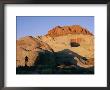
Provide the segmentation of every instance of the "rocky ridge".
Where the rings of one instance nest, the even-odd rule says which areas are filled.
[[[54,37],[63,36],[69,34],[79,34],[90,35],[94,35],[87,30],[88,29],[83,28],[79,25],[73,25],[71,26],[66,26],[60,27],[62,26],[57,26],[54,28],[48,31],[49,32],[45,35],[48,36]]]

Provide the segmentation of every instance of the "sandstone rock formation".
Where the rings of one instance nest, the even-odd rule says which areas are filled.
[[[51,48],[52,46],[52,48],[54,51],[55,52],[61,51],[65,49],[68,49],[79,54],[79,55],[90,58],[94,58],[94,37],[90,35],[84,35],[82,34],[78,35],[74,34],[76,35],[69,34],[64,36],[54,37],[55,38],[48,36],[49,37],[46,36],[42,37],[42,41],[46,42]],[[82,41],[79,42],[78,40],[79,46],[77,47],[72,47],[71,45],[71,41],[72,43],[71,39],[76,39],[77,38],[82,38]]]
[[[48,44],[54,51],[54,52],[58,52],[63,51],[66,49],[67,49],[78,54],[83,57],[86,57],[88,59],[85,63],[87,64],[87,62],[92,62],[90,63],[92,64],[88,66],[93,66],[94,64],[94,59],[93,59],[90,61],[89,61],[91,58],[94,58],[94,35],[87,30],[78,25],[74,25],[76,26],[66,26],[62,27],[58,26],[47,32],[49,33],[45,36],[42,36],[40,39]],[[83,65],[80,61],[81,61],[79,57],[78,65],[83,67],[87,67]],[[65,59],[67,58],[63,58],[61,59]]]
[[[51,67],[55,66],[60,68],[69,67],[77,67],[81,69],[82,68],[93,68],[94,66],[94,35],[86,29],[81,27],[82,26],[76,25],[72,25],[74,26],[62,26],[64,27],[58,26],[56,27],[50,30],[49,30],[47,34],[43,36],[31,37],[33,36],[28,36],[21,38],[20,39],[16,41],[17,47],[16,46],[17,52],[16,67],[22,66],[24,67],[26,63],[25,62],[25,57],[27,56],[29,60],[28,59],[27,66],[29,66],[29,67],[38,65],[39,63],[47,67],[47,65],[50,65]],[[46,71],[44,68],[44,72]],[[52,74],[52,71],[51,72]]]
[[[35,38],[31,36],[26,36],[28,37],[24,37],[18,40],[17,39],[17,43],[16,47],[17,45],[16,49],[17,47],[17,52],[16,65],[17,67],[21,66],[25,66],[25,58],[27,55],[28,59],[27,66],[32,66],[36,63],[37,63],[39,59],[40,53],[45,53],[45,55],[47,51],[53,53],[52,47],[51,49],[50,46],[48,44],[36,39]],[[52,57],[51,59],[53,59]],[[48,57],[49,59],[49,56]]]
[[[90,35],[94,35],[91,33],[86,29],[81,27],[82,26],[76,25],[72,25],[74,26],[62,26],[64,27],[58,26],[56,27],[51,30],[49,30],[47,35],[46,36],[56,37],[65,35],[70,34],[79,34]]]

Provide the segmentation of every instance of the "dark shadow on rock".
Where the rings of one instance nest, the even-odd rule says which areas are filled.
[[[56,65],[54,53],[46,50],[44,50],[44,51],[39,53],[39,60],[36,60],[33,65],[33,66],[30,67],[26,65],[27,66],[21,67],[17,67],[16,69],[16,73],[19,74],[35,74],[33,73],[38,74],[36,73],[42,74],[46,74],[53,73],[53,68],[55,68],[55,64]]]
[[[94,74],[94,67],[89,68],[85,68],[78,66],[77,65],[77,61],[73,58],[76,57],[79,59],[86,61],[87,59],[87,58],[80,55],[68,49],[65,49],[61,51],[55,53],[56,59],[55,58],[57,65],[58,66],[62,65],[65,67],[61,68],[62,67],[58,68],[57,66],[57,70],[56,73],[65,74]],[[74,67],[71,66],[74,65]]]
[[[76,47],[80,46],[80,44],[75,42],[72,42],[70,43],[71,47]]]
[[[62,62],[62,64],[66,62],[71,65],[72,64],[77,63],[75,59],[73,58],[76,57],[79,59],[82,59],[83,61],[83,58],[87,59],[86,58],[72,51],[68,49],[65,49],[61,51],[55,53],[56,58],[56,62],[57,64],[61,64]]]
[[[68,49],[64,49],[64,50],[57,52],[54,53],[49,51],[40,52],[39,55],[39,60],[35,62],[35,64],[34,65],[30,67],[26,66],[24,67],[20,67],[16,68],[16,74],[94,74],[94,67],[88,68],[84,68],[77,66],[77,61],[73,58],[76,57],[79,59],[81,58],[84,59],[82,58],[86,59],[86,57],[84,57]],[[65,66],[62,68],[57,66],[60,66],[61,65]]]

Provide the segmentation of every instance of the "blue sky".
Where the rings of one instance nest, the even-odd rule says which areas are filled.
[[[19,37],[30,36],[30,35],[33,36],[43,35],[47,34],[48,30],[49,30],[57,26],[73,25],[79,25],[83,27],[88,29],[90,32],[94,33],[94,16],[17,16],[16,19],[16,24],[17,28],[16,26],[17,32],[17,39],[21,38]]]

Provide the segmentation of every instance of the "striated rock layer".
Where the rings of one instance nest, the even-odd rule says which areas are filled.
[[[26,63],[25,60],[26,55],[28,58],[27,66],[34,66],[39,60],[40,53],[45,53],[46,56],[46,52],[50,52],[53,53],[53,50],[52,49],[47,43],[43,42],[42,41],[35,38],[31,36],[26,36],[28,37],[24,37],[18,40],[17,41],[17,47],[16,45],[17,50],[16,65],[17,67],[21,66],[25,66]],[[48,58],[50,58],[50,57],[48,55]],[[51,58],[52,59],[55,57],[53,57]],[[45,59],[47,59],[46,57]]]
[[[58,26],[48,31],[48,34],[45,36],[58,37],[56,36],[61,36],[69,34],[79,34],[90,35],[94,35],[86,29],[81,27],[82,26],[76,25],[72,25],[74,26],[62,26],[64,27]]]

